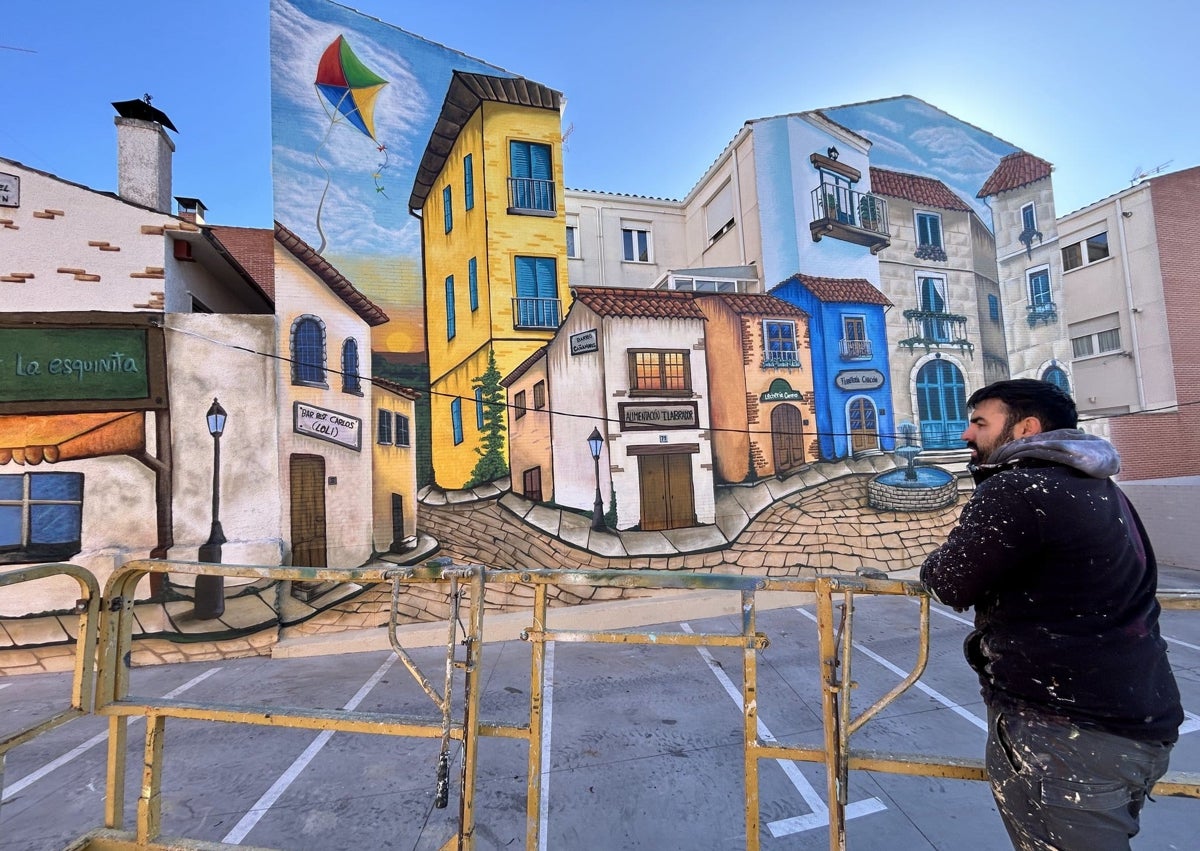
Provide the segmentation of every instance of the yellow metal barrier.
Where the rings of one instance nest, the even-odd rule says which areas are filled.
[[[71,564],[47,564],[0,574],[0,588],[56,576],[69,576],[78,582],[82,593],[75,606],[79,616],[71,694],[68,706],[52,715],[34,722],[0,740],[0,803],[3,799],[4,783],[4,770],[7,754],[11,749],[90,711],[93,699],[94,669],[99,615],[100,597],[98,583],[89,571]]]
[[[460,740],[464,755],[459,783],[459,828],[442,849],[475,849],[475,803],[479,736],[497,736],[527,742],[527,849],[538,849],[546,643],[551,641],[740,648],[742,652],[742,701],[744,753],[745,847],[754,851],[760,847],[758,760],[785,759],[823,763],[828,779],[830,849],[845,849],[845,800],[850,769],[968,780],[985,780],[983,761],[852,750],[849,737],[916,682],[926,664],[929,640],[929,598],[918,583],[901,580],[823,576],[781,579],[652,571],[492,570],[476,566],[338,569],[213,565],[181,562],[137,561],[116,571],[106,587],[95,711],[110,716],[105,827],[84,837],[71,848],[105,851],[120,849],[214,849],[235,847],[184,839],[160,839],[163,742],[167,718],[441,739],[444,754],[450,740]],[[386,713],[219,705],[130,696],[129,673],[134,589],[146,572],[168,572],[282,580],[391,583],[395,602],[405,583],[449,583],[451,600],[444,690],[439,693],[415,665],[395,635],[396,617],[392,618],[392,646],[439,711],[438,719],[422,719]],[[758,740],[757,655],[769,642],[756,628],[756,594],[767,590],[815,594],[821,677],[823,741],[820,747]],[[741,631],[736,633],[610,632],[550,629],[547,620],[550,585],[655,589],[724,590],[741,594]],[[485,723],[480,714],[480,690],[477,680],[483,648],[484,594],[486,583],[518,583],[533,586],[532,624],[521,636],[531,642],[530,701],[527,724]],[[900,595],[919,601],[919,648],[911,675],[857,716],[851,711],[851,654],[855,595]],[[128,719],[137,715],[148,719],[135,831],[122,831]],[[1157,794],[1200,797],[1200,775],[1170,774],[1154,788]],[[455,624],[463,590],[469,598],[469,622],[463,629],[464,658],[455,651]],[[463,717],[451,718],[451,681],[455,668],[464,672]],[[1164,606],[1196,609],[1200,597],[1187,593],[1163,592]],[[437,797],[443,803],[448,776],[440,770]]]

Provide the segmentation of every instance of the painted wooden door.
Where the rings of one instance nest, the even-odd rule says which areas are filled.
[[[639,455],[639,479],[641,495],[641,528],[646,531],[659,530],[692,526],[695,522],[694,495],[690,454]]]
[[[869,398],[862,397],[851,400],[848,411],[849,427],[851,443],[851,452],[855,453],[879,449],[878,431],[876,417],[876,410],[873,402]]]
[[[324,458],[319,456],[295,454],[290,457],[292,564],[296,566],[327,567],[326,509],[325,500],[325,467]]]
[[[392,540],[390,546],[391,552],[400,552],[403,548],[403,542],[405,538],[403,496],[394,492],[391,496],[391,510]]]
[[[771,414],[771,427],[775,473],[782,473],[804,464],[805,459],[804,455],[803,420],[800,410],[789,404],[780,404],[775,407]]]

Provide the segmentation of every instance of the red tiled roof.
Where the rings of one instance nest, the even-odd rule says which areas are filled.
[[[719,299],[725,303],[733,313],[740,315],[771,316],[789,316],[808,319],[807,313],[795,305],[774,296],[767,294],[700,293],[695,293],[694,298],[699,301],[705,299]]]
[[[866,279],[856,278],[849,279],[820,277],[798,274],[787,279],[775,288],[794,280],[805,287],[823,302],[856,303],[876,304],[884,306],[892,306],[892,302]]]
[[[1048,162],[1024,151],[1019,151],[1002,158],[977,195],[980,199],[1027,185],[1050,176],[1053,166]]]
[[[411,400],[418,400],[421,396],[420,392],[391,380],[381,377],[373,377],[370,382],[375,386],[379,388]]]
[[[260,288],[270,300],[274,302],[274,233],[271,229],[221,226],[210,226],[205,229],[219,244],[225,251]]]
[[[361,318],[372,327],[384,324],[390,320],[383,310],[360,291],[334,267],[304,241],[279,222],[275,222],[274,236],[278,242],[313,272],[344,302]]]
[[[921,205],[956,211],[969,212],[971,208],[944,183],[934,178],[870,167],[871,193],[904,199]]]
[[[543,358],[546,354],[547,350],[547,346],[542,346],[518,365],[506,376],[502,378],[500,382],[502,386],[508,387],[517,380],[536,364],[539,359]]]
[[[631,288],[575,287],[573,291],[576,299],[601,316],[644,317],[689,319],[705,319],[704,315],[695,304],[691,293],[671,290],[651,290]]]

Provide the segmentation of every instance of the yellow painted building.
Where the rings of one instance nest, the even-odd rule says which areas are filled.
[[[493,352],[500,377],[508,374],[552,337],[569,305],[563,197],[560,93],[524,79],[455,72],[434,130],[420,163],[409,206],[422,220],[425,323],[430,380],[432,449],[435,482],[446,489],[471,485],[483,438],[483,406],[475,382],[487,370],[489,350]]]

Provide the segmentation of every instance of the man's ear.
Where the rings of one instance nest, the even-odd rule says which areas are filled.
[[[1044,432],[1044,430],[1040,421],[1037,417],[1030,416],[1022,419],[1015,426],[1013,432],[1015,438],[1024,437]]]

